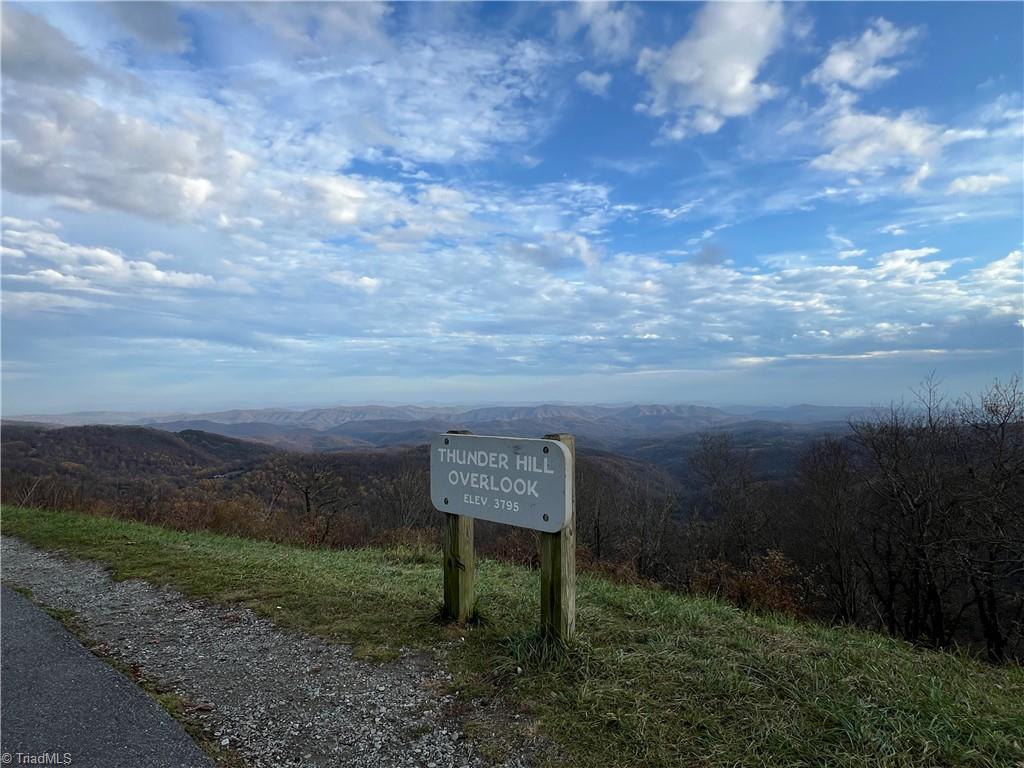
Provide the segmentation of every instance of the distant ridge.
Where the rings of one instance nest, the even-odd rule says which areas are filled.
[[[831,421],[846,421],[852,418],[861,418],[869,416],[877,411],[877,407],[863,406],[826,406],[802,404],[783,408],[770,408],[757,410],[746,416],[752,420],[763,420],[806,424]]]
[[[113,425],[142,425],[160,417],[176,418],[170,415],[152,412],[94,411],[80,411],[61,414],[41,414],[21,415],[10,417],[6,416],[2,419],[4,424],[19,423],[31,423],[64,426]]]
[[[178,414],[171,417],[154,417],[141,420],[140,423],[157,425],[171,421],[205,421],[223,424],[258,423],[300,426],[323,430],[348,422],[368,420],[391,420],[414,421],[449,415],[459,409],[440,407],[436,408],[415,406],[353,406],[349,407],[319,408],[303,410],[280,409],[276,408],[244,410],[240,409],[193,415]]]
[[[593,421],[605,419],[631,420],[646,417],[686,419],[714,422],[734,420],[736,416],[720,409],[707,406],[646,404],[621,406],[545,404],[534,406],[498,406],[478,407],[430,406],[345,406],[299,410],[283,408],[235,409],[205,413],[88,411],[49,415],[20,415],[12,418],[17,421],[76,426],[100,424],[123,425],[157,425],[181,422],[208,422],[220,424],[240,424],[253,423],[301,426],[322,430],[357,421],[406,421],[449,420],[464,423],[501,422],[528,420],[573,420]]]
[[[56,414],[21,414],[3,417],[4,423],[25,423],[54,424],[64,426],[107,425],[153,425],[174,422],[193,422],[206,421],[221,424],[259,423],[297,425],[323,430],[354,421],[453,419],[464,423],[510,421],[529,419],[570,419],[595,420],[614,417],[627,420],[644,417],[707,419],[723,421],[745,419],[807,423],[842,420],[869,415],[877,411],[878,406],[860,406],[804,404],[782,407],[732,405],[719,407],[697,404],[649,404],[583,405],[550,403],[538,405],[451,406],[369,405],[308,408],[274,408],[232,409],[208,412],[104,411],[81,411]]]
[[[729,428],[751,434],[781,435],[792,426],[828,425],[842,429],[847,420],[870,414],[872,410],[864,407],[801,405],[783,408],[736,408],[730,411],[703,405],[630,404],[624,405],[577,405],[552,403],[529,406],[522,405],[473,407],[399,405],[395,406],[363,405],[296,410],[284,408],[236,409],[197,414],[133,414],[103,411],[82,412],[53,416],[25,416],[20,419],[41,424],[73,426],[98,423],[150,427],[171,432],[195,430],[295,451],[326,452],[423,445],[439,432],[451,429],[466,429],[479,434],[537,436],[553,432],[570,432],[589,450],[620,452],[627,448],[637,449],[641,440],[652,454],[662,455],[685,444],[673,444],[676,439],[710,429]]]
[[[616,414],[623,409],[620,408],[597,406],[553,405],[546,404],[538,406],[496,406],[463,411],[455,414],[458,419],[466,423],[539,419],[570,419],[592,420]]]

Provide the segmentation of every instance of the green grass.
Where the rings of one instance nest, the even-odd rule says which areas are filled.
[[[578,586],[579,641],[564,649],[545,645],[537,635],[539,585],[537,572],[493,561],[480,561],[477,588],[481,622],[469,628],[445,626],[435,623],[441,595],[440,552],[410,549],[331,551],[305,549],[202,533],[185,533],[106,518],[4,507],[2,533],[106,564],[117,579],[140,578],[217,602],[239,602],[283,625],[351,643],[364,655],[382,660],[393,656],[401,646],[450,648],[445,656],[463,698],[497,695],[535,720],[554,747],[558,764],[586,766],[986,766],[1002,768],[1024,764],[1024,671],[1019,667],[991,667],[960,655],[926,651],[874,634],[775,617],[756,616],[720,603],[581,574]]]

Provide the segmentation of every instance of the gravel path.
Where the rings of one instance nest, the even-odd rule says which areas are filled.
[[[446,713],[453,697],[443,694],[450,679],[438,663],[421,654],[406,653],[396,662],[378,665],[353,658],[350,647],[278,628],[244,608],[219,606],[191,600],[170,588],[159,588],[138,580],[115,582],[100,565],[40,551],[16,539],[2,537],[2,577],[5,584],[28,588],[38,603],[72,612],[88,637],[107,653],[138,670],[143,677],[171,690],[195,707],[194,716],[209,727],[219,742],[240,754],[254,768],[338,766],[450,768],[488,765],[465,737],[457,721]],[[501,764],[510,768],[529,765],[530,745],[525,744]],[[519,717],[492,711],[493,718],[513,723]]]

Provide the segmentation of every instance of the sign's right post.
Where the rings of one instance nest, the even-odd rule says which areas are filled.
[[[540,532],[541,594],[541,632],[547,638],[563,642],[571,640],[575,633],[576,603],[576,542],[575,441],[573,436],[566,434],[547,434],[544,439],[561,441],[569,450],[572,465],[570,469],[571,509],[568,524],[557,533]]]

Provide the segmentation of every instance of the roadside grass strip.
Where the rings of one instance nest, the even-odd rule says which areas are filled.
[[[478,560],[477,618],[467,627],[437,622],[442,593],[441,552],[428,547],[324,551],[205,533],[185,532],[110,518],[4,506],[1,531],[44,549],[101,562],[117,580],[135,578],[173,587],[191,597],[245,606],[283,626],[352,645],[359,655],[386,663],[404,648],[436,649],[463,701],[495,695],[536,722],[552,746],[551,765],[751,767],[756,766],[846,766],[852,767],[969,766],[1004,768],[1024,764],[1024,668],[990,666],[961,654],[929,651],[873,633],[751,613],[712,600],[676,594],[660,588],[617,583],[586,572],[578,577],[578,639],[566,647],[547,643],[539,637],[539,572],[487,559]]]

